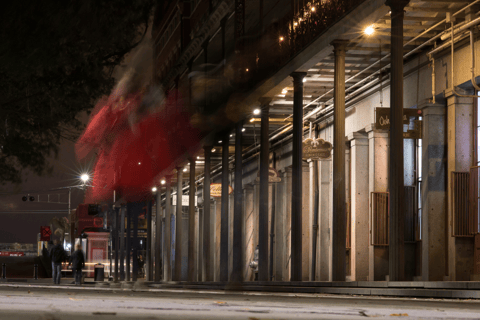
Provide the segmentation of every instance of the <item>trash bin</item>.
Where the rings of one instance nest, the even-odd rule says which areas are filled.
[[[100,263],[99,263],[94,266],[94,281],[104,281],[104,265]]]

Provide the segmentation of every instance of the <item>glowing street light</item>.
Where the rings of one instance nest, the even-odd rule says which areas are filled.
[[[165,180],[161,180],[161,184],[163,185],[167,182]]]
[[[157,190],[156,186],[155,188],[154,186],[152,189],[152,192],[156,192]]]
[[[372,35],[375,31],[375,30],[373,25],[369,25],[371,26],[366,27],[364,31],[364,33],[368,36]]]
[[[83,183],[86,183],[90,178],[88,174],[85,173],[81,175],[80,179],[81,179]]]
[[[261,109],[254,109],[253,114],[255,115],[259,115],[261,111],[259,110]]]

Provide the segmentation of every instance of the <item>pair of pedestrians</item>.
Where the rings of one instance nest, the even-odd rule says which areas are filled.
[[[58,240],[54,240],[54,245],[50,251],[50,256],[52,263],[52,276],[54,284],[60,284],[61,278],[61,274],[62,264],[68,259],[67,255],[65,251]],[[76,251],[72,255],[69,260],[69,262],[72,266],[72,271],[74,272],[75,280],[75,285],[80,285],[82,277],[82,270],[85,266],[85,262],[81,244],[76,244]]]

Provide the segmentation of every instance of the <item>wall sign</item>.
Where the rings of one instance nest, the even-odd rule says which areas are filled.
[[[280,174],[279,174],[277,170],[272,167],[269,167],[268,174],[268,182],[271,183],[276,183],[281,182]],[[257,172],[257,176],[256,181],[260,181],[260,170]]]
[[[189,206],[189,195],[182,195],[182,206]],[[172,198],[172,205],[175,206],[177,201],[177,197],[175,194]],[[197,206],[197,196],[195,196],[194,199],[194,206]]]
[[[222,184],[220,183],[212,183],[210,186],[210,196],[213,197],[221,197],[222,195]],[[233,193],[233,189],[229,184],[228,189],[229,187],[228,193],[229,195]]]
[[[331,155],[331,151],[333,147],[331,143],[322,139],[314,139],[308,138],[303,141],[302,146],[303,151],[302,158],[305,160],[312,159],[310,160],[330,159]]]
[[[375,108],[375,114],[376,118],[375,127],[377,129],[390,130],[390,108]],[[422,131],[422,120],[414,120],[414,130],[407,130],[407,132],[403,132],[403,139],[420,139]],[[403,109],[403,124],[410,124],[410,118],[416,118],[422,115],[422,111],[418,109]]]

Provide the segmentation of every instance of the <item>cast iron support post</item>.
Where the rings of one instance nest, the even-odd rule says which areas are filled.
[[[334,148],[333,161],[333,212],[332,227],[333,231],[332,244],[332,281],[345,281],[346,277],[346,210],[345,157],[345,49],[348,42],[343,40],[337,40],[332,43],[334,47],[335,62],[334,69],[334,138],[333,142]]]
[[[391,9],[391,75],[390,98],[390,145],[389,154],[390,158],[389,171],[389,204],[390,208],[389,243],[389,277],[390,281],[402,281],[404,276],[404,171],[403,128],[403,31],[404,9],[409,2],[408,0],[390,0],[385,2]]]
[[[132,266],[132,281],[135,282],[137,281],[138,273],[138,223],[139,211],[142,210],[142,205],[138,203],[133,203],[135,204],[131,204],[132,210],[132,214],[131,216],[133,220],[133,245]]]
[[[243,195],[242,168],[243,170],[242,161],[242,134],[243,122],[239,121],[235,127],[235,159],[234,192],[234,205],[233,228],[233,248],[232,271],[231,282],[243,282],[243,238],[243,215],[242,211]]]
[[[181,167],[177,167],[177,186],[176,191],[177,189],[176,200],[176,211],[175,224],[176,224],[175,231],[175,262],[174,273],[175,277],[174,280],[177,281],[184,280],[181,279],[182,271],[181,273],[182,265],[182,235],[183,237],[182,230],[182,197],[183,191],[182,193],[183,172]]]
[[[162,241],[161,242],[162,234],[162,215],[161,186],[159,186],[157,191],[156,198],[156,203],[155,224],[156,222],[155,229],[155,281],[158,282],[161,280],[161,265],[162,261],[161,257],[162,251],[161,247]]]
[[[188,281],[195,281],[195,196],[196,192],[195,181],[195,159],[191,158],[190,161],[189,201],[189,207],[188,230]]]
[[[302,281],[302,151],[303,129],[303,80],[306,75],[306,72],[295,72],[290,75],[293,77],[294,87],[293,124],[293,138],[292,142],[293,146],[292,155],[292,200],[291,221],[291,281]]]
[[[166,189],[165,212],[165,224],[164,229],[165,233],[164,246],[163,254],[164,252],[164,269],[163,267],[164,273],[164,281],[172,281],[172,271],[171,252],[172,246],[171,227],[172,229],[171,222],[171,217],[172,213],[171,204],[171,183],[172,175],[168,175],[165,177],[166,183]]]
[[[275,227],[276,221],[275,223],[276,207],[276,183],[272,183],[271,209],[271,213],[270,234],[270,243],[269,266],[269,277],[270,281],[274,281],[274,249],[275,231]],[[271,163],[272,168],[276,169],[276,156],[275,152],[272,152],[272,165]]]
[[[121,212],[120,219],[119,242],[120,244],[120,281],[125,281],[125,213],[126,209],[125,205],[122,205],[120,211]]]
[[[126,215],[126,220],[127,224],[126,229],[126,262],[127,260],[126,267],[126,281],[130,281],[131,279],[131,263],[130,265],[131,257],[131,227],[132,219],[131,212],[127,211],[129,210],[127,208]]]
[[[114,233],[113,231],[114,237],[114,252],[115,256],[114,277],[114,282],[118,282],[118,274],[119,268],[118,270],[119,264],[119,245],[118,232],[119,226],[118,228],[119,222],[119,208],[115,206],[114,211]]]
[[[260,175],[259,208],[259,227],[258,244],[259,248],[258,269],[258,281],[268,281],[268,228],[268,217],[269,201],[268,190],[269,186],[268,182],[269,152],[269,99],[261,99],[261,133],[260,156]]]
[[[146,250],[145,265],[146,269],[145,271],[146,281],[152,281],[152,270],[152,261],[151,257],[152,249],[151,251],[152,233],[152,224],[151,226],[152,220],[152,202],[147,200],[146,205],[146,213],[147,229]]]
[[[230,134],[226,133],[223,138],[222,145],[222,175],[221,198],[221,219],[220,242],[220,281],[228,281],[228,227],[229,205],[229,183],[228,179],[229,171],[229,165],[228,161],[229,153],[229,135]]]
[[[203,187],[204,209],[204,217],[203,226],[204,230],[203,247],[203,264],[202,268],[205,276],[204,281],[213,281],[213,269],[211,263],[211,257],[210,244],[211,240],[210,223],[210,213],[211,209],[210,194],[210,182],[211,155],[212,147],[210,146],[205,146],[204,149],[205,162],[204,169],[204,183]]]

